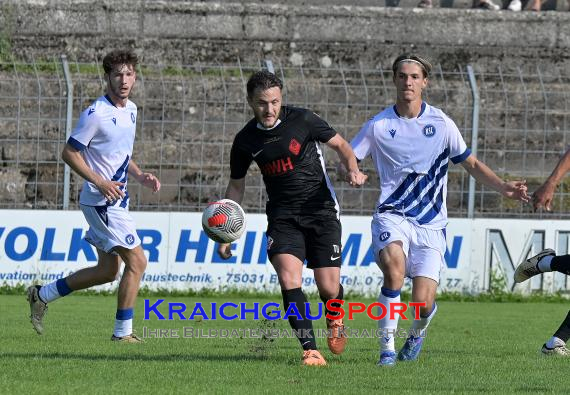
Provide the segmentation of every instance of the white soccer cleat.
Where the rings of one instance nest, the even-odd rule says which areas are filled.
[[[36,332],[40,335],[43,333],[43,319],[48,309],[47,304],[40,299],[39,294],[39,288],[35,286],[30,286],[27,290],[27,299],[29,303],[30,309],[30,320]]]
[[[547,256],[556,256],[555,251],[551,249],[545,249],[535,256],[528,259],[519,265],[516,270],[514,276],[515,283],[520,283],[534,276],[542,273],[538,267],[538,262],[543,258]]]
[[[556,346],[553,348],[548,348],[546,344],[544,344],[541,350],[542,354],[548,356],[570,357],[570,350],[564,345],[560,345]]]
[[[517,12],[522,10],[522,4],[520,0],[512,0],[507,8],[508,10]]]

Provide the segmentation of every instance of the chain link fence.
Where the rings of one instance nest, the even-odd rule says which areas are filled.
[[[283,66],[278,59],[245,65],[238,60],[233,64],[204,64],[180,65],[142,64],[132,98],[139,108],[134,158],[143,170],[157,174],[164,186],[156,195],[133,182],[129,184],[132,210],[201,211],[207,203],[223,196],[229,176],[229,153],[234,136],[252,116],[245,99],[245,83],[252,72],[269,66],[284,82],[284,100],[286,104],[310,108],[320,115],[349,141],[367,119],[393,103],[395,96],[391,70],[339,64],[314,68]],[[473,70],[480,101],[474,101],[467,65],[449,71],[436,65],[425,96],[427,102],[442,109],[456,122],[469,147],[476,132],[478,157],[505,179],[527,179],[531,191],[535,190],[550,173],[567,145],[567,135],[570,131],[570,78],[554,67],[531,70]],[[71,91],[67,85],[61,58],[51,62],[31,63],[0,63],[0,208],[28,208],[49,209],[76,208],[82,179],[72,172],[69,185],[60,155],[66,140],[67,93]],[[570,191],[570,182],[563,182],[557,192],[553,214],[533,213],[530,207],[507,199],[479,184],[470,192],[468,174],[459,166],[451,166],[449,171],[448,212],[452,217],[467,217],[469,196],[474,200],[474,217],[535,218],[569,218],[566,209]],[[324,156],[344,214],[370,215],[379,193],[378,179],[370,160],[363,161],[361,168],[370,175],[369,182],[364,188],[352,189],[335,177],[336,154],[324,146]],[[105,91],[105,83],[101,63],[69,62],[69,76],[73,86],[73,96],[71,118],[74,126],[81,111]],[[266,199],[261,174],[253,164],[247,179],[246,195],[243,205],[248,212],[263,212]],[[478,130],[474,130],[473,107],[478,109]]]

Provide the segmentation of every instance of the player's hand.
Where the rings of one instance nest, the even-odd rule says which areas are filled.
[[[155,176],[151,173],[142,173],[138,181],[144,186],[148,188],[153,190],[154,193],[158,192],[161,188],[161,184],[157,177]]]
[[[102,180],[95,185],[108,202],[113,202],[120,199],[125,197],[125,193],[119,188],[125,184],[117,181],[106,180]]]
[[[356,187],[362,186],[366,181],[368,177],[368,176],[364,174],[360,171],[356,171],[348,171],[346,175],[346,180],[351,186]]]
[[[556,184],[549,181],[547,181],[539,187],[532,195],[532,204],[535,211],[543,206],[547,211],[551,211],[551,205],[555,190],[556,190]]]
[[[513,181],[505,182],[504,185],[503,195],[509,198],[525,202],[529,202],[530,198],[528,194],[528,189],[526,184],[526,180],[521,181]]]
[[[232,257],[231,247],[231,243],[222,243],[218,244],[218,251],[217,249],[218,254],[222,259],[226,260]]]

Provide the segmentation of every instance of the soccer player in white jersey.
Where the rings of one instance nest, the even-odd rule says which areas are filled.
[[[489,168],[471,154],[454,122],[439,109],[429,105],[422,100],[422,91],[426,88],[431,65],[425,60],[415,55],[405,54],[398,57],[393,64],[393,79],[397,92],[396,104],[384,110],[365,123],[351,143],[357,159],[361,160],[371,155],[380,178],[381,192],[372,221],[372,235],[375,258],[385,278],[378,301],[386,305],[400,301],[400,291],[403,285],[405,276],[412,279],[412,302],[425,302],[427,306],[420,308],[420,319],[414,321],[411,332],[422,336],[410,336],[396,357],[393,332],[397,329],[398,315],[380,320],[378,325],[383,331],[383,336],[380,340],[380,359],[378,364],[382,366],[394,365],[397,360],[416,360],[420,353],[426,328],[436,312],[435,296],[446,249],[445,230],[447,219],[446,201],[447,183],[447,170],[450,162],[459,163],[478,181],[490,187],[506,197],[528,202],[527,189],[524,181],[504,182]]]
[[[136,127],[137,106],[128,98],[136,79],[137,56],[133,51],[115,50],[104,56],[103,64],[107,86],[106,95],[100,97],[82,113],[78,123],[62,152],[62,159],[76,172],[85,179],[79,202],[89,226],[85,239],[97,248],[99,264],[75,272],[67,277],[46,285],[29,287],[27,294],[31,310],[31,321],[38,334],[43,333],[43,318],[47,310],[47,304],[74,291],[114,281],[119,271],[121,260],[126,264],[118,288],[118,303],[114,330],[111,340],[134,343],[142,340],[132,332],[133,311],[141,279],[147,264],[134,223],[128,211],[127,176],[131,176],[140,183],[156,192],[160,189],[160,182],[153,174],[142,172],[132,159],[132,153]]]

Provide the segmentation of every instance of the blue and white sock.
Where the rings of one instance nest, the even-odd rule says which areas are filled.
[[[410,334],[416,337],[421,337],[425,336],[425,332],[429,324],[437,311],[437,304],[434,302],[432,310],[427,316],[420,315],[420,320],[414,320],[411,327],[413,333]]]
[[[395,314],[393,319],[390,319],[390,307],[392,303],[400,303],[400,290],[393,290],[383,287],[382,286],[378,301],[386,307],[386,313],[385,317],[378,321],[378,326],[383,332],[379,340],[380,342],[380,352],[387,351],[395,351],[394,336],[398,326],[399,315]],[[379,310],[378,315],[382,314]]]
[[[134,310],[132,307],[127,309],[117,309],[116,316],[114,332],[114,336],[118,337],[122,337],[127,336],[132,334],[132,322],[134,314]]]
[[[40,299],[46,303],[49,303],[60,298],[65,296],[69,294],[73,291],[67,284],[64,279],[61,279],[46,285],[40,287],[39,294]]]

